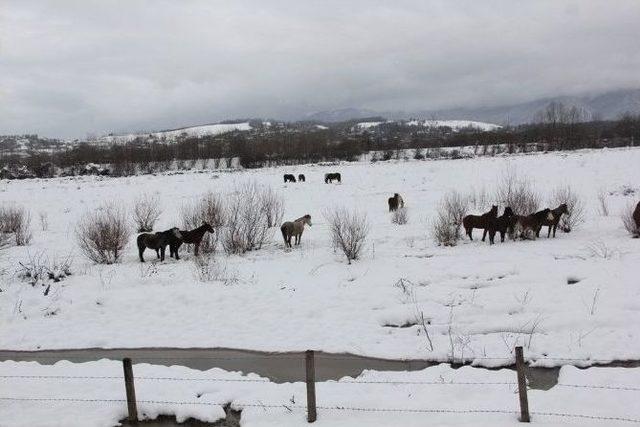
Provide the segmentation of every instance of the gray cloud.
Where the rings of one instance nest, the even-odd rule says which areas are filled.
[[[294,118],[311,111],[352,106],[382,110],[423,110],[465,106],[492,106],[563,94],[570,95],[639,86],[640,51],[637,47],[639,36],[640,4],[637,0],[599,1],[393,1],[277,1],[214,2],[209,0],[100,2],[86,1],[5,1],[0,8],[0,133],[35,132],[49,136],[78,137],[85,133],[163,128],[250,116]]]

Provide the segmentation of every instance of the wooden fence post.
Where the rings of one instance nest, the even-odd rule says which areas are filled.
[[[519,421],[529,423],[530,421],[530,417],[528,404],[527,387],[525,372],[525,366],[523,354],[523,349],[520,345],[515,348],[516,354],[516,366],[518,383],[519,399],[521,415]]]
[[[308,416],[307,418],[309,423],[313,423],[317,419],[316,404],[315,381],[315,375],[314,350],[307,350],[305,355],[306,363],[306,378],[307,400],[307,408]]]
[[[132,366],[132,362],[130,358],[123,358],[123,367],[124,373],[126,394],[128,410],[128,419],[130,424],[136,425],[138,422],[137,409],[134,380]]]

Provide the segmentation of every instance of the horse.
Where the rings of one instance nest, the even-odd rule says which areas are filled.
[[[505,207],[504,211],[502,216],[496,218],[489,228],[489,238],[490,244],[494,244],[494,239],[496,232],[499,232],[501,237],[501,242],[504,242],[505,236],[507,232],[511,235],[513,234],[513,228],[515,224],[515,216],[513,210],[509,207]]]
[[[291,182],[295,183],[296,181],[295,176],[291,174],[284,174],[284,183]]]
[[[175,254],[175,260],[180,260],[178,250],[183,243],[194,244],[194,254],[198,257],[199,247],[205,232],[215,233],[212,226],[206,222],[203,222],[203,224],[197,228],[189,231],[181,230],[181,237],[176,239],[172,239],[170,243],[170,255],[172,258]]]
[[[340,182],[341,184],[341,174],[339,173],[329,173],[325,174],[325,183],[331,183],[334,181],[332,180],[337,180],[339,184]]]
[[[463,218],[463,226],[465,229],[467,235],[473,240],[472,236],[472,232],[474,228],[478,228],[484,230],[482,241],[484,241],[488,230],[491,225],[495,220],[497,216],[498,210],[498,206],[493,205],[490,211],[483,214],[479,216],[475,215],[468,215]]]
[[[564,214],[568,214],[568,210],[567,206],[564,202],[556,208],[550,211],[553,215],[553,220],[549,220],[545,218],[542,223],[542,226],[548,226],[548,239],[550,236],[553,228],[553,236],[555,239],[556,230],[562,215]],[[539,237],[540,231],[542,227],[536,232],[536,237]]]
[[[389,213],[395,211],[399,208],[403,208],[404,206],[404,202],[402,197],[398,193],[394,193],[394,196],[390,197],[388,200]]]
[[[298,177],[298,181],[301,182],[305,182],[306,180],[305,175],[303,174],[299,174]]]
[[[640,202],[639,202],[636,207],[633,213],[632,217],[635,223],[638,230],[640,230]]]
[[[514,235],[519,233],[520,237],[523,239],[527,238],[528,231],[532,233],[534,238],[538,235],[543,223],[545,220],[550,222],[554,220],[553,212],[548,208],[547,208],[527,216],[516,216],[516,222],[514,228]]]
[[[284,239],[285,247],[292,248],[291,241],[291,236],[295,237],[294,243],[298,245],[300,244],[301,236],[303,232],[305,224],[312,225],[311,220],[311,216],[308,214],[304,216],[299,218],[294,221],[288,221],[283,223],[281,227],[281,231]]]
[[[139,257],[141,262],[144,262],[143,254],[146,248],[155,249],[158,258],[164,262],[166,246],[169,245],[172,239],[179,239],[183,237],[177,226],[166,231],[153,233],[143,233],[137,236],[137,244],[139,252]]]

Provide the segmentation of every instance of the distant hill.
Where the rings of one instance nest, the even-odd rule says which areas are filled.
[[[505,125],[509,124],[514,125],[529,123],[534,119],[536,113],[545,108],[551,101],[561,102],[568,106],[577,106],[582,108],[593,117],[598,117],[602,119],[614,119],[627,112],[640,114],[640,89],[612,91],[596,95],[550,97],[517,104],[493,107],[467,108],[463,107],[440,110],[425,110],[408,112],[400,111],[375,111],[366,109],[348,108],[318,112],[305,116],[306,119],[328,122],[335,122],[360,119],[375,116],[381,116],[385,118],[394,120],[415,118],[420,119],[455,120],[468,120],[500,124]]]

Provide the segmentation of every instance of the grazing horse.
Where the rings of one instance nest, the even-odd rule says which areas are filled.
[[[325,183],[331,183],[334,181],[332,180],[337,180],[339,184],[340,182],[341,184],[341,174],[339,173],[329,173],[325,174]]]
[[[291,182],[295,183],[296,181],[295,176],[291,174],[284,174],[284,183]]]
[[[632,217],[635,223],[638,230],[640,230],[640,202],[639,202],[636,207],[633,213]]]
[[[177,239],[172,239],[170,246],[170,256],[175,256],[176,260],[180,259],[178,253],[180,246],[184,243],[190,244],[194,244],[194,254],[198,257],[199,247],[205,232],[213,233],[214,231],[213,227],[209,224],[207,222],[203,222],[201,226],[195,229],[188,231],[184,230],[180,231],[181,237]]]
[[[137,236],[137,244],[139,251],[139,257],[141,262],[144,262],[143,254],[146,248],[155,249],[158,258],[164,262],[166,246],[169,245],[172,239],[180,239],[182,235],[178,228],[175,227],[165,231],[153,233],[143,233]]]
[[[301,236],[303,232],[305,224],[312,225],[311,220],[311,216],[308,214],[293,221],[288,221],[282,224],[281,229],[285,245],[291,248],[291,240],[292,236],[295,237],[294,243],[298,245],[300,244]]]
[[[298,181],[301,182],[305,182],[306,180],[305,175],[303,174],[299,174],[298,177]]]
[[[493,205],[490,211],[483,214],[479,216],[475,215],[468,215],[463,218],[463,226],[465,229],[466,233],[472,241],[472,232],[474,228],[478,228],[484,230],[482,241],[484,241],[488,230],[497,217],[498,209],[497,205]]]
[[[509,207],[505,207],[504,212],[502,216],[496,218],[489,228],[489,238],[490,244],[494,244],[494,239],[496,232],[499,232],[501,237],[501,242],[504,242],[505,236],[506,233],[513,234],[513,229],[515,225],[515,216],[513,210]]]
[[[390,197],[388,200],[389,213],[395,211],[399,208],[403,208],[404,206],[404,202],[402,197],[398,193],[394,193],[394,196]]]
[[[553,236],[555,239],[556,231],[557,227],[563,214],[568,215],[568,210],[567,205],[564,203],[551,211],[553,218],[552,220],[544,219],[541,226],[548,226],[548,239],[550,236],[553,229]],[[542,227],[539,228],[536,234],[536,237],[539,237],[540,231]]]
[[[527,216],[516,216],[516,223],[514,229],[514,234],[518,234],[523,239],[530,238],[534,238],[538,235],[544,221],[552,222],[554,218],[552,211],[548,208]]]

